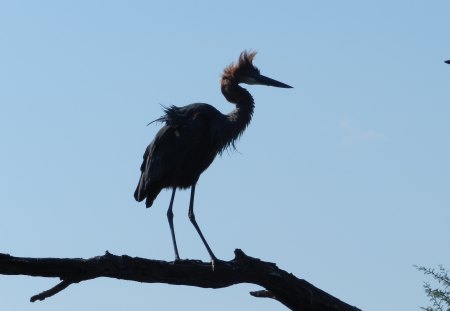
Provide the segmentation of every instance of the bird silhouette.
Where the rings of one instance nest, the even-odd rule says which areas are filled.
[[[195,219],[194,210],[194,200],[196,184],[200,176],[210,165],[216,156],[229,147],[234,147],[234,143],[242,134],[251,121],[254,108],[254,100],[250,93],[239,85],[240,83],[271,86],[282,88],[292,88],[291,86],[261,75],[259,69],[252,64],[256,53],[244,51],[240,55],[238,61],[226,67],[221,78],[221,90],[225,98],[236,106],[230,114],[223,114],[211,105],[203,103],[196,103],[181,107],[173,106],[164,108],[165,115],[152,122],[161,122],[165,123],[145,150],[141,167],[141,175],[134,196],[139,203],[145,199],[146,208],[151,207],[154,201],[163,188],[173,188],[167,215],[175,254],[175,260],[180,260],[175,235],[173,223],[173,205],[175,194],[177,188],[184,189],[191,188],[188,217],[199,235],[209,254],[213,263],[217,259],[204,237]]]

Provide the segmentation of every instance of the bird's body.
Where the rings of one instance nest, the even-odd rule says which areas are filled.
[[[188,188],[197,182],[202,172],[208,168],[218,153],[220,153],[240,135],[235,132],[242,132],[244,128],[239,131],[235,128],[237,120],[236,111],[226,116],[209,104],[198,103],[180,107],[173,106],[164,110],[166,114],[158,120],[166,123],[159,131],[144,153],[144,160],[141,167],[141,178],[135,193],[136,200],[141,201],[146,198],[146,206],[150,207],[161,190],[165,188]]]
[[[256,53],[243,52],[240,56],[238,62],[225,68],[221,81],[221,89],[223,94],[228,101],[235,104],[236,108],[229,114],[225,115],[209,104],[198,103],[180,107],[172,106],[165,109],[165,115],[156,120],[165,123],[145,151],[141,168],[141,176],[134,195],[138,202],[146,200],[146,206],[150,207],[162,189],[167,188],[173,188],[171,201],[167,213],[173,241],[176,260],[179,258],[173,226],[173,216],[172,209],[176,188],[184,189],[191,187],[191,196],[189,208],[189,217],[206,247],[213,261],[215,257],[205,240],[195,220],[193,209],[195,186],[202,172],[206,170],[218,154],[228,147],[233,146],[236,139],[238,139],[250,122],[254,108],[254,102],[250,93],[239,85],[240,83],[268,85],[285,88],[292,88],[287,85],[261,75],[256,67],[251,64]]]

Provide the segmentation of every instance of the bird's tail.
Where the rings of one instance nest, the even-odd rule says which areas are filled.
[[[143,176],[142,175],[134,193],[134,197],[136,201],[140,202],[146,199],[146,207],[148,208],[152,206],[153,202],[161,191],[161,187],[158,186],[153,184],[149,185],[146,186],[144,180]]]

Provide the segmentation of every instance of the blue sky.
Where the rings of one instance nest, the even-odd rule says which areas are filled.
[[[235,60],[243,49],[258,50],[255,62],[263,74],[296,87],[288,90],[249,85],[256,102],[254,119],[238,143],[236,152],[224,153],[202,176],[196,190],[196,213],[199,224],[218,258],[231,260],[234,248],[241,248],[249,255],[267,260],[347,302],[366,310],[417,310],[428,303],[422,288],[424,276],[413,268],[414,264],[434,267],[441,263],[449,268],[450,147],[447,140],[450,133],[450,67],[443,62],[450,57],[450,3],[446,1],[276,1],[229,1],[218,3],[207,1],[7,1],[0,3],[0,222],[0,252],[32,257],[90,257],[109,252],[165,260],[174,259],[166,213],[171,193],[164,190],[149,211],[132,199],[143,152],[160,125],[145,125],[161,115],[161,105],[181,105],[206,101],[225,113],[234,109],[221,95],[219,81],[223,68]],[[14,310],[153,310],[285,310],[281,304],[247,295],[256,285],[242,285],[216,290],[100,279],[74,285],[44,302],[29,303],[29,297],[56,284],[58,280],[13,276],[0,276],[1,309]],[[189,191],[179,191],[174,202],[175,223],[181,257],[208,260],[208,255],[187,217]]]

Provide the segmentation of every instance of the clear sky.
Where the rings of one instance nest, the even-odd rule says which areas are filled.
[[[90,257],[109,252],[172,261],[173,251],[166,216],[171,191],[163,191],[149,210],[133,199],[143,152],[161,125],[145,125],[162,114],[161,105],[182,105],[207,101],[225,113],[233,109],[219,91],[220,72],[246,48],[258,51],[255,63],[263,74],[296,87],[291,89],[248,86],[256,101],[254,119],[237,145],[238,151],[223,154],[202,176],[196,190],[196,218],[218,258],[231,260],[234,248],[241,248],[249,255],[269,261],[349,303],[368,311],[417,310],[428,302],[422,288],[424,277],[413,265],[450,267],[450,144],[450,66],[443,62],[450,57],[450,1],[195,1],[42,1],[1,1],[0,6],[0,252],[29,257]],[[74,285],[44,302],[29,303],[29,297],[58,283],[56,279],[0,275],[1,310],[22,310],[285,310],[279,302],[251,297],[248,292],[259,288],[251,284],[217,290],[100,279]],[[189,191],[179,191],[174,202],[175,223],[181,257],[208,260],[208,255],[187,216]]]

